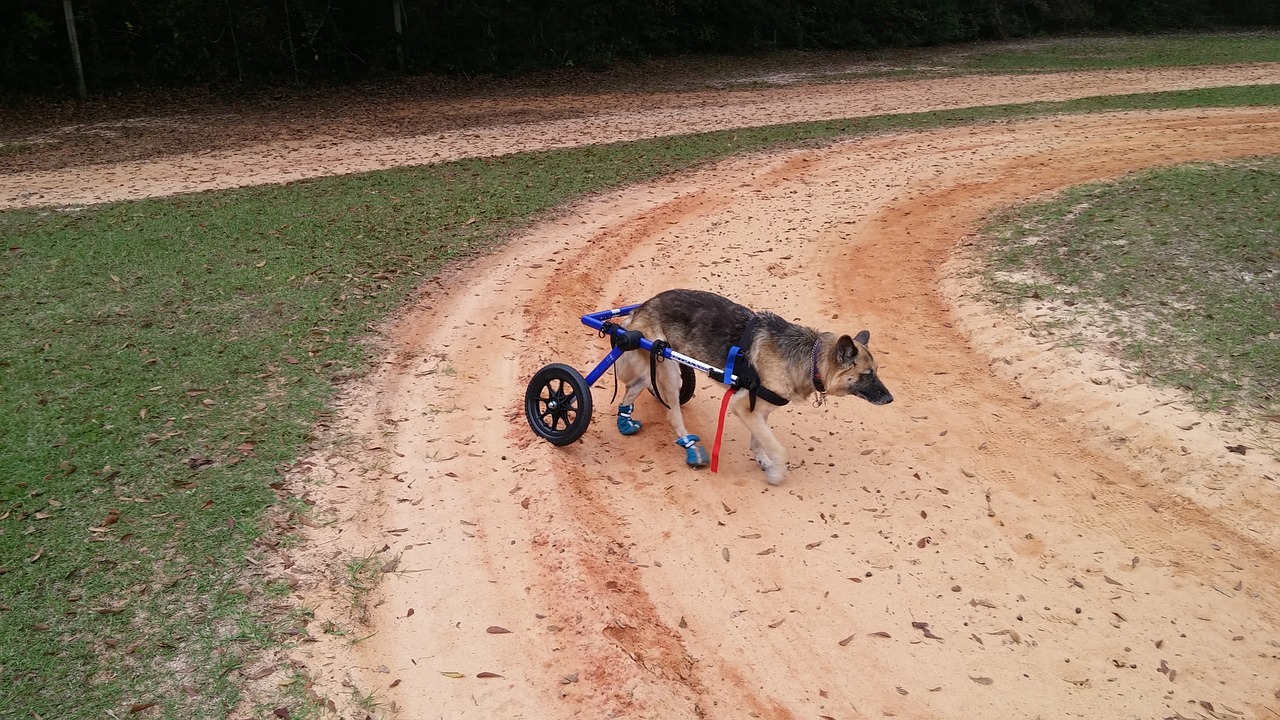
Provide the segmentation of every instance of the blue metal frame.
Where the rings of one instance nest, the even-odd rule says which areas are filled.
[[[732,362],[730,361],[727,376],[724,370],[707,364],[673,350],[668,346],[663,346],[661,352],[664,358],[670,359],[704,373],[714,379],[727,385],[734,385],[738,379],[732,372]],[[598,331],[604,331],[606,323],[613,319],[629,315],[641,305],[637,303],[619,308],[598,311],[581,316],[582,324]],[[587,385],[592,386],[618,359],[625,351],[615,345],[605,358],[596,365],[585,378]],[[652,353],[654,344],[652,340],[641,336],[639,343],[641,349]],[[611,330],[613,337],[621,337],[627,333],[625,328],[614,325]],[[731,359],[737,355],[731,351]]]

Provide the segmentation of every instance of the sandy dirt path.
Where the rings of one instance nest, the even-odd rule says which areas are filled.
[[[457,101],[369,100],[356,127],[341,118],[297,118],[311,135],[277,126],[263,127],[263,142],[232,149],[201,150],[166,157],[25,172],[5,172],[0,160],[0,208],[93,203],[285,181],[466,158],[762,125],[1012,103],[1065,100],[1093,96],[1280,82],[1280,63],[1264,63],[1222,67],[967,77],[903,81],[875,80],[762,89],[638,94],[602,94]],[[192,135],[191,144],[200,146],[199,135],[226,132],[222,127],[191,116],[174,125],[137,118],[128,121],[135,132],[170,132]],[[77,132],[111,133],[120,129],[108,123]],[[24,139],[41,143],[58,132]]]
[[[1272,108],[1060,117],[861,139],[812,150],[749,157],[582,202],[489,257],[449,270],[387,326],[390,353],[377,371],[342,395],[335,442],[309,459],[296,484],[317,506],[308,546],[292,552],[314,638],[289,657],[347,717],[466,718],[976,718],[1087,717],[1280,718],[1280,464],[1263,453],[1231,454],[1224,446],[1252,442],[1172,396],[1135,383],[1111,358],[1059,348],[969,299],[963,247],[989,211],[1061,188],[1161,164],[1233,158],[1280,150],[1280,111]],[[686,469],[653,399],[641,398],[636,414],[650,424],[638,437],[621,438],[613,428],[608,377],[595,389],[596,419],[580,443],[557,449],[535,438],[522,418],[523,385],[546,362],[591,366],[608,348],[577,317],[677,286],[711,289],[825,330],[867,330],[896,403],[879,409],[853,399],[786,407],[772,419],[793,460],[786,484],[771,489],[748,456],[746,432],[729,424],[719,474]],[[389,140],[305,140],[220,153],[0,177],[0,204],[80,203],[301,178],[394,165],[734,126],[1151,90],[1280,81],[1280,66],[884,82],[627,99],[625,110]],[[349,558],[371,554],[388,572],[352,622],[349,591],[332,582]],[[704,378],[685,415],[695,432],[710,437],[720,392]],[[353,700],[370,692],[377,704],[371,711]]]
[[[376,693],[384,713],[427,718],[667,718],[1280,717],[1280,464],[1261,453],[1237,456],[1223,447],[1243,440],[1169,395],[1134,383],[1108,358],[1055,348],[971,303],[954,252],[992,209],[1069,186],[1160,164],[1241,157],[1280,147],[1280,110],[1246,109],[1064,117],[870,138],[817,150],[744,158],[581,204],[513,242],[509,249],[442,277],[389,329],[395,347],[382,368],[342,402],[361,449],[323,453],[313,460],[319,507],[340,522],[317,533],[324,560],[373,551],[396,563],[368,608],[366,641],[324,641],[294,655],[330,694],[345,684]],[[608,349],[577,317],[678,286],[712,289],[827,330],[867,330],[896,403],[879,409],[852,398],[779,410],[772,423],[793,452],[790,476],[770,489],[748,455],[744,430],[728,425],[720,474],[686,469],[654,400],[642,397],[636,414],[651,424],[635,438],[614,431],[608,376],[595,388],[596,419],[581,442],[559,449],[533,437],[520,410],[524,383],[545,362],[566,362],[586,370]],[[685,412],[693,431],[711,436],[720,392],[705,378]]]

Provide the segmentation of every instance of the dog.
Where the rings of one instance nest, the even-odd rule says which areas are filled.
[[[699,290],[675,289],[656,294],[619,323],[653,341],[663,340],[671,349],[715,368],[726,367],[733,345],[745,351],[735,364],[734,375],[748,380],[731,397],[728,408],[751,430],[750,449],[770,485],[779,485],[786,475],[787,451],[767,425],[769,415],[779,406],[816,396],[819,405],[827,394],[859,396],[875,405],[886,405],[894,399],[877,375],[877,363],[867,347],[871,335],[866,329],[852,336],[814,330],[788,321],[771,312],[755,312],[718,294]],[[647,389],[667,406],[670,424],[690,466],[703,468],[710,460],[697,435],[687,432],[680,407],[682,376],[680,363],[670,360],[663,362],[646,350],[625,351],[616,363],[618,378],[627,388],[618,409],[617,424],[622,435],[636,434],[643,424],[631,416],[638,396]]]

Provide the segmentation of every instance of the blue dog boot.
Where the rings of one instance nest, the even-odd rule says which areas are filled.
[[[707,466],[710,462],[709,456],[705,448],[698,444],[700,437],[690,434],[677,439],[675,443],[686,450],[686,463],[692,467],[698,468]]]
[[[617,425],[618,429],[622,435],[627,436],[633,435],[639,432],[642,427],[642,423],[636,420],[632,419],[631,414],[634,405],[618,405]]]

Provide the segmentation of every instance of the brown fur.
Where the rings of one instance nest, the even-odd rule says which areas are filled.
[[[893,398],[877,377],[877,363],[867,347],[869,333],[864,330],[853,337],[814,330],[767,312],[755,312],[713,293],[694,290],[670,290],[656,295],[631,314],[625,324],[651,340],[664,339],[676,351],[715,367],[724,367],[730,346],[740,343],[742,333],[753,316],[758,319],[747,358],[760,377],[761,384],[794,403],[804,401],[818,392],[813,377],[815,342],[817,346],[817,366],[828,395],[857,395],[877,405],[891,403]],[[747,390],[739,390],[730,401],[729,409],[752,431],[751,448],[770,485],[780,483],[786,474],[786,451],[767,425],[767,417],[777,406],[757,398],[753,411]],[[619,378],[627,387],[621,405],[632,405],[642,390],[650,389],[649,353],[637,350],[623,354],[616,365]],[[677,362],[659,363],[655,372],[660,397],[670,405],[668,416],[677,438],[687,435],[678,400],[681,380]]]

